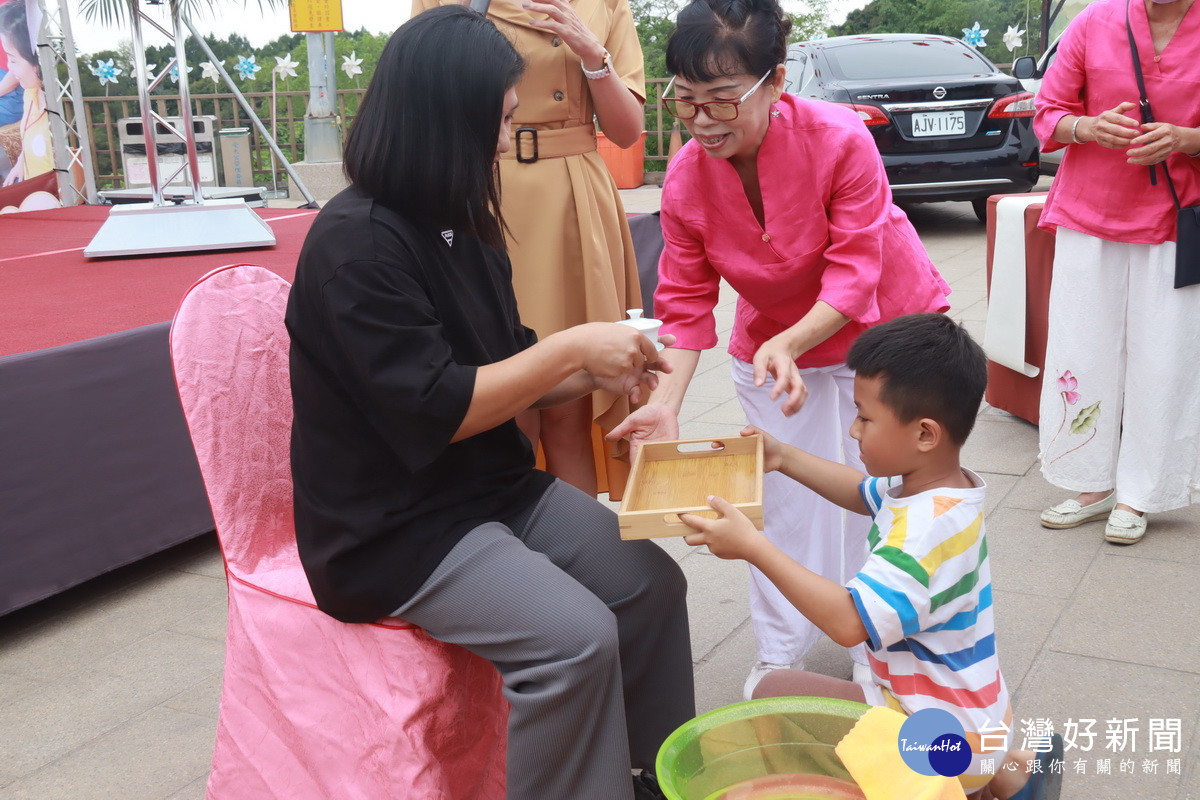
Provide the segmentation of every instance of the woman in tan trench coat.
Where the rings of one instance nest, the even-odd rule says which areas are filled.
[[[616,186],[596,148],[594,115],[610,141],[626,147],[637,142],[643,130],[644,75],[642,54],[628,0],[550,0],[543,2],[492,0],[487,13],[529,64],[517,91],[519,102],[513,124],[513,149],[500,160],[502,212],[510,229],[507,240],[521,321],[543,337],[579,323],[624,319],[626,309],[641,306],[636,259],[624,211]],[[598,490],[591,434],[593,420],[606,432],[622,420],[630,410],[625,399],[601,392],[549,411],[527,413],[520,426],[536,444],[540,440],[548,471],[594,496]],[[619,497],[628,471],[628,463],[606,456],[606,482],[614,499]],[[460,0],[414,0],[413,15],[433,6],[454,3]]]

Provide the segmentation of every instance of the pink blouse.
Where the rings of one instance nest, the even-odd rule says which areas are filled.
[[[852,321],[796,360],[801,369],[842,363],[853,340],[867,327],[909,313],[946,310],[949,288],[930,261],[908,218],[893,204],[881,158],[869,132],[854,112],[832,104],[803,100],[785,93],[777,104],[757,158],[766,225],[759,225],[735,170],[727,160],[710,157],[692,140],[671,161],[663,189],[661,215],[665,245],[660,261],[654,313],[664,322],[662,332],[676,335],[676,347],[701,351],[715,346],[717,338],[713,313],[721,277],[739,293],[729,353],[748,362],[761,344],[796,323],[821,299]]]
[[[1126,28],[1126,1],[1100,0],[1089,5],[1071,22],[1060,41],[1056,59],[1047,71],[1038,96],[1034,128],[1046,153],[1066,147],[1061,167],[1054,180],[1040,220],[1040,227],[1051,232],[1061,226],[1113,241],[1156,244],[1175,239],[1175,210],[1161,169],[1157,170],[1158,186],[1151,186],[1148,167],[1127,164],[1125,151],[1108,149],[1093,142],[1067,145],[1053,140],[1053,131],[1064,114],[1095,116],[1126,101],[1137,104],[1139,95]],[[1200,125],[1200,9],[1189,9],[1165,51],[1156,59],[1144,2],[1132,0],[1130,17],[1148,95],[1156,120],[1191,127]],[[1183,206],[1200,203],[1200,160],[1176,151],[1166,162]],[[1139,120],[1137,108],[1126,114]]]

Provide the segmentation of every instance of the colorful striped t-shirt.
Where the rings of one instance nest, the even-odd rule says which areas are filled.
[[[938,488],[907,497],[898,497],[901,485],[898,479],[868,478],[860,485],[861,494],[875,521],[869,533],[870,554],[861,571],[847,584],[868,634],[869,659],[876,682],[889,689],[909,715],[922,708],[941,708],[955,715],[969,733],[993,729],[1009,710],[1009,697],[996,654],[991,582],[984,525],[985,484],[975,473],[963,470],[975,487],[967,489]]]

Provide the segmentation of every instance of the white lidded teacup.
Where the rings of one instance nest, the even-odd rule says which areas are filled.
[[[662,324],[661,320],[643,317],[643,308],[627,309],[628,319],[619,321],[619,324],[624,324],[635,328],[652,341],[658,350],[664,349],[664,345],[658,342],[658,335]]]

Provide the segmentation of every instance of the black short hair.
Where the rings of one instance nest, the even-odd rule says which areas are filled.
[[[429,9],[403,24],[386,43],[345,144],[343,164],[350,182],[382,204],[407,217],[427,221],[440,228],[469,232],[495,247],[503,247],[503,222],[499,208],[499,189],[494,164],[506,92],[518,83],[526,64],[509,41],[485,16],[456,4]]]
[[[942,424],[953,441],[960,446],[965,443],[974,425],[987,383],[987,358],[982,349],[962,327],[942,313],[923,313],[899,317],[864,331],[852,345],[846,364],[860,376],[881,379],[880,398],[902,422],[907,423],[920,418],[931,418]]]
[[[27,18],[26,5],[22,0],[14,1],[0,5],[0,33],[11,40],[19,55],[34,66],[40,76],[41,70],[38,58],[31,44]]]
[[[678,13],[676,26],[667,43],[665,62],[669,72],[694,81],[707,82],[722,77],[743,74],[763,75],[786,61],[787,41],[792,25],[791,19],[776,0],[692,0]]]

